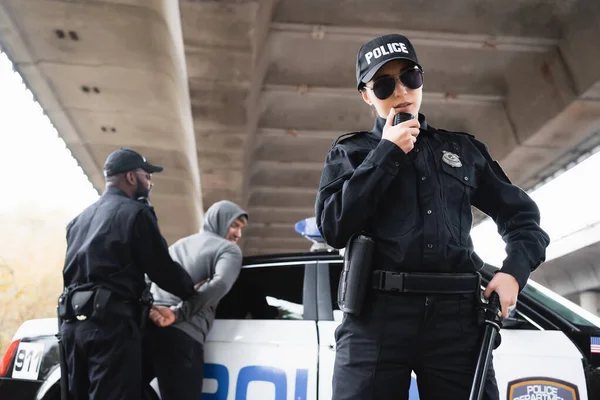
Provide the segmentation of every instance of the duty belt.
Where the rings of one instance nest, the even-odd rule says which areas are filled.
[[[123,301],[112,301],[108,303],[106,311],[111,314],[114,314],[131,318],[137,318],[140,312],[139,307],[135,303]]]
[[[465,294],[474,293],[481,289],[481,278],[479,274],[475,273],[462,274],[456,273],[414,273],[396,272],[380,270],[375,270],[372,274],[372,288],[379,290],[393,292],[435,294]]]
[[[98,289],[87,291],[79,291],[74,293],[71,299],[73,309],[73,313],[76,319],[80,321],[92,318],[103,319],[105,313],[138,319],[140,313],[139,306],[131,302],[111,298],[108,291],[104,289]],[[102,295],[98,295],[97,291],[103,291]]]

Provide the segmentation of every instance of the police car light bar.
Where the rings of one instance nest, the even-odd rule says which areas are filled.
[[[316,217],[310,217],[303,220],[299,221],[295,224],[295,230],[296,232],[312,242],[313,244],[310,251],[314,251],[323,250],[332,251],[333,249],[325,243],[325,241],[318,229],[316,223]]]
[[[317,227],[316,222],[316,217],[310,217],[303,220],[299,221],[295,224],[295,228],[296,232],[312,241],[316,241],[325,242],[321,235]]]

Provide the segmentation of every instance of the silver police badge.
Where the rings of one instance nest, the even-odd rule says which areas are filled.
[[[442,151],[443,155],[442,157],[442,161],[452,167],[457,168],[462,166],[462,164],[460,160],[458,155],[451,152],[446,151]]]

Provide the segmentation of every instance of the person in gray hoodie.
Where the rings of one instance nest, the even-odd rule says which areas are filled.
[[[204,343],[214,321],[216,308],[219,302],[229,291],[239,276],[242,264],[242,252],[237,244],[248,221],[248,214],[235,203],[224,200],[213,204],[205,214],[203,226],[200,232],[179,240],[169,248],[170,256],[188,272],[197,288],[197,294],[183,303],[180,298],[163,290],[152,282],[151,289],[155,304],[151,312],[150,317],[154,324],[149,324],[145,342],[144,375],[148,383],[154,376],[157,378],[162,400],[180,400],[191,399],[198,400],[201,396],[204,371]]]

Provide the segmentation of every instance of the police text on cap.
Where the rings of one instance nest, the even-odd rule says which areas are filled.
[[[366,53],[365,58],[368,64],[370,64],[372,58],[378,59],[383,55],[388,55],[392,53],[400,53],[400,52],[408,54],[409,53],[406,48],[406,44],[399,42],[395,43],[387,43],[387,48],[390,52],[386,51],[386,47],[382,45],[375,49]]]

